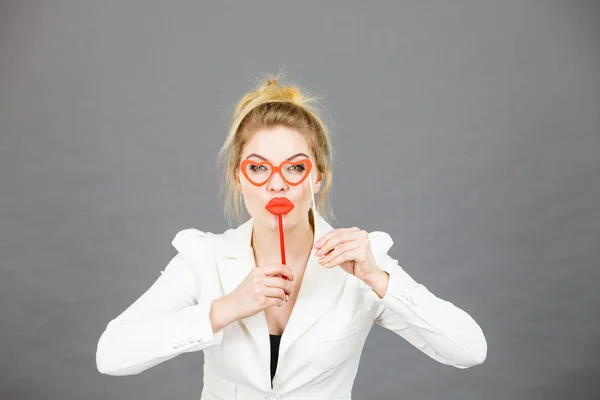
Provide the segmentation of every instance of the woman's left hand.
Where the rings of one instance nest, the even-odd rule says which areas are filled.
[[[316,251],[315,256],[320,257],[318,262],[326,268],[338,265],[346,272],[362,280],[375,273],[380,269],[376,264],[371,248],[367,232],[356,227],[350,228],[341,228],[335,229],[322,236],[315,244]]]

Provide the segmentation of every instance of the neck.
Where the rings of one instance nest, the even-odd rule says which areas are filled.
[[[284,239],[286,263],[291,268],[299,266],[304,266],[311,252],[314,236],[313,229],[309,222],[308,217],[300,223],[290,228],[283,224],[284,230]],[[252,238],[252,245],[257,263],[257,266],[275,263],[281,263],[281,255],[279,230],[261,224],[255,223],[253,227]]]

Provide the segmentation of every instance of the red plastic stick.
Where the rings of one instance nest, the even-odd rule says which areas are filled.
[[[280,214],[278,215],[279,229],[280,240],[281,258],[281,264],[286,265],[285,249],[284,238],[283,224],[282,219],[282,215]],[[288,279],[285,276],[284,279]]]
[[[281,256],[282,264],[286,265],[283,222],[282,219],[282,215],[284,215],[291,211],[294,207],[294,204],[288,199],[284,197],[279,198],[274,198],[269,201],[265,207],[268,211],[278,217],[279,230],[280,242]],[[284,275],[284,279],[288,279]]]

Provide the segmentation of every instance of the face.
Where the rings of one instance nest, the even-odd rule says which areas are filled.
[[[298,131],[285,127],[278,126],[269,129],[257,131],[251,138],[242,151],[242,162],[247,159],[256,162],[246,168],[248,172],[248,177],[238,169],[238,177],[246,208],[257,224],[261,224],[273,230],[278,230],[278,219],[265,208],[266,204],[274,197],[285,197],[294,204],[294,208],[283,216],[284,230],[302,224],[308,224],[308,213],[312,203],[309,179],[312,180],[315,195],[320,191],[321,181],[315,163],[314,157],[304,137]],[[248,178],[258,181],[263,181],[268,177],[271,167],[265,164],[261,168],[258,164],[267,160],[274,166],[281,166],[283,175],[275,172],[262,186],[256,186]],[[310,175],[298,184],[294,184],[303,176],[303,164],[293,164],[308,157],[312,164]],[[289,163],[281,165],[285,160]]]

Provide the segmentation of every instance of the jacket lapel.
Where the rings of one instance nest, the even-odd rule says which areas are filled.
[[[349,275],[340,268],[336,267],[325,269],[318,263],[318,258],[311,252],[295,304],[281,339],[279,354],[280,359],[294,342],[325,313],[338,296],[345,282]],[[228,295],[237,287],[256,265],[253,250],[250,244],[253,227],[253,219],[251,218],[237,228],[225,233],[223,253],[218,259],[217,263],[223,291],[223,295]],[[256,343],[260,352],[268,361],[270,354],[269,332],[264,312],[260,312],[254,315],[239,321]],[[322,236],[333,229],[321,216],[317,213],[318,235]],[[313,242],[320,239],[316,237]]]
[[[320,319],[336,300],[350,274],[338,267],[326,269],[318,263],[318,258],[311,252],[295,304],[281,339],[279,353],[280,360],[296,340],[316,322]],[[319,214],[318,219],[318,236],[313,243],[325,234],[333,229]]]

